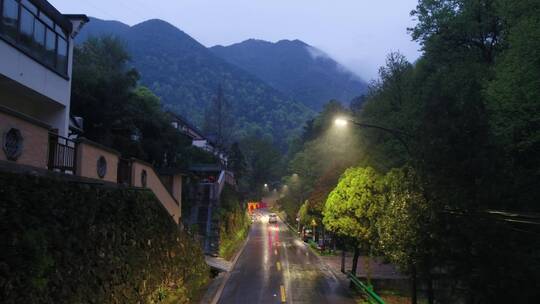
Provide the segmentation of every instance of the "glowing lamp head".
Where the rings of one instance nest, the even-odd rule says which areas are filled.
[[[346,119],[342,118],[336,118],[334,122],[336,126],[341,127],[345,127],[348,123]]]

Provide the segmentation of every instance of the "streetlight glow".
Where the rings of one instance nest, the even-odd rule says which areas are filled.
[[[336,119],[335,120],[335,125],[339,127],[345,127],[347,124],[348,123],[346,119],[342,118],[338,118]]]

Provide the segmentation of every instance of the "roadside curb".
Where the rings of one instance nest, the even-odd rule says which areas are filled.
[[[248,231],[248,234],[241,248],[236,253],[232,262],[230,271],[226,272],[222,279],[221,283],[218,289],[212,298],[212,299],[209,304],[216,304],[219,300],[231,273],[234,269],[238,259],[243,252],[250,238],[250,234]]]

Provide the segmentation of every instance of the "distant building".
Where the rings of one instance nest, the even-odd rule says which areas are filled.
[[[212,141],[190,122],[185,118],[177,113],[169,112],[171,119],[171,123],[173,127],[181,132],[187,136],[192,140],[192,145],[202,149],[214,155],[219,158],[222,164],[226,166],[228,161],[228,156],[226,152],[218,148],[213,141]]]

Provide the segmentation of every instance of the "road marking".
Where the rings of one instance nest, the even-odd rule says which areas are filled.
[[[281,285],[280,288],[281,298],[281,302],[284,303],[286,302],[286,296],[285,289],[283,285]]]
[[[280,270],[281,272],[281,264],[282,263],[278,262],[277,261],[276,266],[279,272]]]

